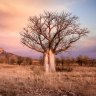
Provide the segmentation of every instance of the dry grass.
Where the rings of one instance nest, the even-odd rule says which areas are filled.
[[[0,64],[0,96],[96,96],[96,67],[78,67],[73,68],[72,72],[62,72],[50,73],[48,74],[44,73],[43,68],[42,66],[22,66],[16,65]]]

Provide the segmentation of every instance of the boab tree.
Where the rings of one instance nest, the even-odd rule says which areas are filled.
[[[43,53],[44,55],[44,61],[45,71],[48,72],[52,72],[56,71],[55,66],[55,55],[63,51],[65,51],[72,46],[73,43],[77,41],[82,37],[86,35],[88,32],[86,28],[80,28],[80,26],[78,22],[78,17],[74,16],[73,15],[69,13],[63,12],[61,14],[53,12],[43,12],[45,13],[38,16],[34,16],[29,18],[29,22],[26,28],[24,28],[23,32],[20,33],[21,37],[21,42],[28,47],[39,52]]]

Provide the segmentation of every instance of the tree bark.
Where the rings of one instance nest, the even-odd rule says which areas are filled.
[[[55,64],[55,54],[56,53],[52,52],[52,50],[46,50],[48,51],[44,53],[44,63],[45,71],[48,72],[55,72],[56,71]]]

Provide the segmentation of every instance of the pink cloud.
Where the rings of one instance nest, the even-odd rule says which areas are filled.
[[[66,0],[62,1],[64,0],[59,1],[62,2],[64,5],[61,6],[61,4],[58,4],[58,0],[1,0],[0,3],[0,19],[1,17],[0,25],[0,29],[5,30],[3,31],[7,30],[6,31],[8,30],[13,31],[20,31],[21,29],[26,23],[29,16],[37,15],[38,13],[42,13],[44,9],[45,10],[52,10],[50,11],[57,10],[66,9],[67,11],[68,7],[67,9],[68,1]],[[68,2],[71,3],[71,1]],[[51,7],[51,8],[49,7],[50,5]],[[76,0],[71,0],[74,1]]]
[[[4,47],[6,50],[14,53],[15,52],[20,53],[21,51],[22,55],[24,52],[24,54],[29,54],[30,52],[28,53],[28,51],[31,50],[26,47],[23,47],[20,42],[20,38],[19,33],[26,24],[28,21],[29,16],[38,15],[38,14],[43,12],[43,10],[49,10],[53,11],[58,10],[56,11],[65,9],[68,10],[70,9],[66,8],[72,4],[73,3],[78,1],[76,0],[0,0],[0,47]],[[93,45],[94,49],[96,47],[94,47],[96,40],[95,38],[88,38],[90,37],[86,38],[85,39],[80,41],[76,43],[76,48],[75,46],[74,50],[79,50],[84,48],[87,49],[92,47]],[[34,51],[33,54],[35,53]],[[81,0],[77,0],[79,1]]]

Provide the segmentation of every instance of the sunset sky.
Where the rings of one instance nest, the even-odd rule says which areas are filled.
[[[90,32],[87,37],[82,38],[81,40],[76,43],[75,44],[73,48],[72,48],[67,52],[65,53],[71,56],[85,55],[96,58],[96,0],[0,0],[0,48],[2,48],[8,52],[10,52],[19,55],[23,56],[38,57],[39,59],[40,54],[36,52],[32,50],[31,50],[25,46],[23,46],[20,42],[20,36],[19,34],[28,21],[29,16],[40,15],[38,14],[43,13],[44,10],[51,11],[61,12],[63,11],[72,12],[74,16],[75,15],[79,17],[79,21],[82,26],[83,27],[87,27]]]

